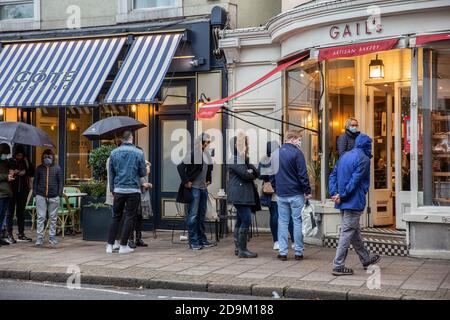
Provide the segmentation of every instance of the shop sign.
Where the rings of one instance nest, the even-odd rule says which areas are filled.
[[[351,24],[350,23],[343,25],[334,25],[330,27],[329,34],[330,38],[334,40],[343,39],[343,40],[358,36],[365,35],[380,34],[383,30],[382,24],[377,24],[376,20],[372,21],[358,22]]]
[[[33,91],[38,85],[45,86],[50,86],[51,89],[56,90],[59,88],[62,90],[66,90],[70,87],[74,80],[77,74],[76,70],[53,72],[47,72],[47,70],[41,70],[37,72],[21,71],[15,74],[13,78],[13,82],[8,89],[10,91]]]
[[[346,57],[350,57],[368,54],[371,53],[389,50],[393,49],[397,43],[399,39],[390,39],[386,40],[367,42],[363,43],[344,46],[340,46],[320,49],[319,56],[319,61],[339,58]]]

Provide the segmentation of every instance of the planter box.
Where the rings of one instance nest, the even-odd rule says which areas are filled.
[[[83,240],[92,241],[98,241],[107,242],[108,234],[111,221],[111,211],[109,207],[101,207],[97,208],[84,206],[82,209],[82,224]]]

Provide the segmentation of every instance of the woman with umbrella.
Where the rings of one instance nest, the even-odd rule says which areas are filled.
[[[0,146],[0,230],[2,229],[6,211],[8,207],[10,197],[12,197],[11,181],[14,181],[13,173],[9,167],[9,163],[7,157],[10,153],[10,146],[5,143],[1,143]],[[0,245],[8,245],[10,243],[0,238]]]

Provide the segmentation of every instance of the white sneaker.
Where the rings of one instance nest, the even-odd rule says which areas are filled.
[[[279,244],[277,240],[275,243],[274,241],[273,249],[275,250],[279,250]]]
[[[121,245],[119,250],[119,254],[123,254],[130,253],[134,252],[134,249],[130,248],[128,245],[124,246]]]
[[[120,248],[120,244],[118,240],[115,240],[115,242],[113,246],[112,245],[112,250],[115,251],[119,250]]]
[[[111,254],[113,251],[113,245],[107,244],[106,248],[106,252],[107,254]]]

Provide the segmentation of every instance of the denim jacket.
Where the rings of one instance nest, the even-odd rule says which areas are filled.
[[[122,145],[111,152],[110,158],[109,169],[110,176],[109,183],[111,192],[117,192],[116,189],[125,190],[129,190],[129,193],[139,193],[141,188],[140,179],[141,178],[147,175],[145,159],[143,152],[130,143],[123,143]]]

